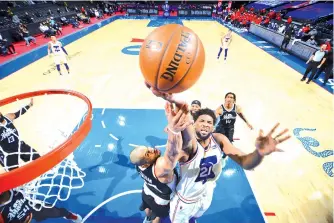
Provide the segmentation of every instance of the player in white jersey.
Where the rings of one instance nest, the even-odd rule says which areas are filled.
[[[245,154],[231,144],[227,137],[219,133],[213,133],[216,117],[214,111],[206,108],[198,110],[194,116],[194,124],[187,127],[182,133],[183,146],[179,160],[180,166],[180,180],[177,186],[175,195],[172,199],[170,205],[170,218],[173,223],[182,223],[195,222],[197,218],[201,217],[211,204],[214,189],[216,185],[215,181],[219,178],[222,167],[222,155],[224,154],[228,156],[246,170],[252,169],[259,165],[265,156],[275,152],[282,152],[282,150],[277,148],[277,145],[287,140],[291,136],[284,134],[288,132],[288,128],[282,131],[274,137],[271,137],[279,124],[277,124],[266,136],[261,129],[255,143],[255,151],[249,154]],[[174,96],[169,94],[159,92],[151,87],[151,90],[154,94],[180,106],[186,103],[176,100]]]
[[[55,36],[51,36],[51,40],[48,44],[48,54],[50,57],[52,53],[56,67],[60,75],[62,75],[60,67],[60,64],[63,63],[67,70],[67,71],[69,75],[70,71],[69,67],[67,63],[67,56],[68,54],[62,45],[61,42],[57,41],[57,39]]]
[[[221,40],[221,44],[222,44],[219,51],[217,58],[218,60],[220,57],[220,55],[224,49],[224,60],[226,60],[228,51],[228,48],[230,44],[232,41],[232,31],[233,30],[229,29],[227,34],[222,37]]]

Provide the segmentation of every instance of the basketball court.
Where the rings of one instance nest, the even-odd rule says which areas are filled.
[[[267,131],[280,121],[282,129],[288,127],[293,138],[280,146],[284,151],[265,158],[262,164],[253,171],[244,171],[232,161],[228,159],[216,187],[212,205],[198,223],[221,222],[255,223],[266,222],[331,222],[333,211],[333,136],[334,130],[333,111],[333,95],[314,83],[308,85],[300,82],[301,74],[294,69],[234,32],[226,64],[216,58],[219,48],[221,32],[227,33],[227,28],[214,21],[169,20],[187,26],[196,32],[202,41],[206,52],[206,64],[200,80],[189,90],[179,95],[189,102],[196,99],[202,101],[202,106],[215,109],[224,102],[225,93],[232,91],[237,94],[237,103],[243,107],[245,116],[256,130],[250,131],[241,119],[237,119],[235,137],[240,139],[235,142],[236,146],[246,153],[253,151],[255,139],[260,128]],[[32,91],[48,89],[67,89],[81,92],[91,100],[93,107],[92,128],[88,136],[74,153],[74,160],[86,175],[84,179],[85,184],[81,189],[73,190],[69,199],[57,204],[83,216],[85,223],[99,222],[136,223],[142,222],[144,214],[138,210],[141,200],[140,192],[143,182],[128,158],[131,150],[137,145],[159,146],[163,151],[167,137],[163,130],[167,122],[164,115],[164,100],[155,97],[145,86],[143,77],[140,72],[138,56],[142,40],[155,28],[166,22],[158,20],[117,20],[66,46],[70,57],[69,64],[72,74],[60,76],[54,68],[52,59],[45,57],[1,80],[0,97],[4,98],[17,94]],[[49,152],[34,128],[49,132],[54,132],[54,126],[41,117],[49,117],[69,128],[73,128],[81,115],[77,106],[66,99],[35,98],[34,107],[16,121],[16,125],[24,141],[43,154]],[[2,113],[15,111],[19,108],[13,105],[2,108]],[[46,223],[69,222],[63,219],[49,219]]]

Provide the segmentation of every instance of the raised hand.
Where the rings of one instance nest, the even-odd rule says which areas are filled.
[[[165,109],[165,113],[167,118],[168,124],[167,130],[172,131],[172,133],[176,133],[175,134],[180,132],[187,128],[187,127],[193,123],[192,119],[190,118],[189,111],[183,108],[187,105],[185,105],[180,108],[173,109],[173,107],[171,103],[170,102],[166,102]]]
[[[277,123],[270,132],[266,135],[264,135],[262,128],[259,133],[259,135],[256,140],[255,145],[260,155],[264,156],[267,155],[271,154],[273,152],[282,152],[284,151],[276,147],[279,144],[289,139],[292,136],[284,134],[286,133],[290,130],[286,129],[285,129],[278,134],[273,138],[272,136],[275,131],[279,125],[279,123]]]
[[[182,101],[175,98],[173,94],[162,92],[151,86],[146,82],[145,83],[145,84],[151,91],[155,96],[160,97],[167,101],[171,103],[174,103],[179,107],[183,106],[184,104],[188,104],[184,101]]]
[[[31,97],[30,104],[29,103],[30,107],[32,107],[34,103],[33,101],[33,97],[32,99]]]

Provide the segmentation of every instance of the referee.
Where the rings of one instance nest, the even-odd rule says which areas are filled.
[[[309,72],[312,71],[311,74],[311,75],[306,83],[307,83],[308,85],[315,75],[318,68],[322,68],[321,67],[324,63],[326,60],[326,58],[324,57],[326,53],[325,51],[327,46],[324,44],[323,44],[318,51],[314,52],[306,63],[308,66],[305,72],[301,81],[305,81]]]

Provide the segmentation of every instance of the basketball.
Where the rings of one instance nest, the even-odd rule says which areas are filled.
[[[189,28],[178,24],[169,24],[157,28],[148,35],[141,46],[139,57],[140,69],[147,83],[158,90],[167,93],[179,93],[188,89],[194,85],[201,76],[205,62],[205,52],[201,41],[197,35]]]

